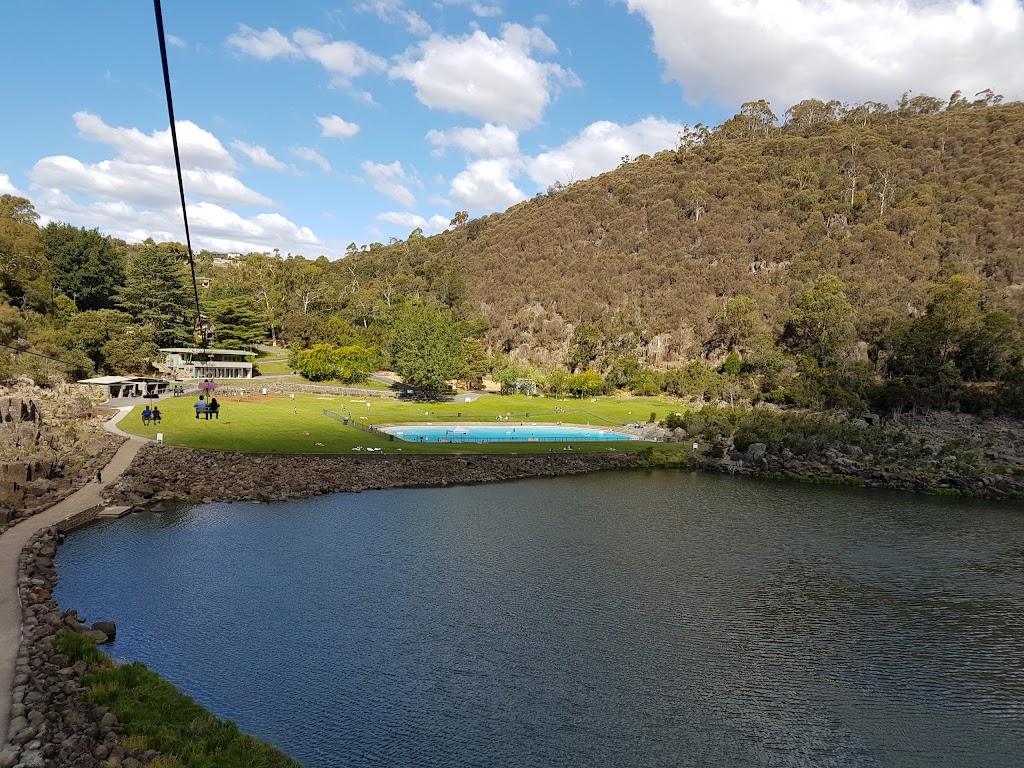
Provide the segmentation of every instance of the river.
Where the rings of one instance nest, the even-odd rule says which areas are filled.
[[[466,487],[377,491],[267,504],[213,504],[139,513],[74,532],[58,552],[58,601],[91,619],[118,622],[114,658],[144,661],[219,715],[276,744],[309,768],[352,766],[432,767],[667,766],[1020,766],[1024,747],[1024,510],[1017,506],[869,490],[812,486],[668,471],[624,472]]]

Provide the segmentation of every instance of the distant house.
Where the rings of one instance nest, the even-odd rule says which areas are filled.
[[[177,378],[216,378],[220,379],[239,378],[251,378],[253,374],[252,351],[193,347],[191,348],[163,348],[159,351],[166,354],[165,362],[160,367]]]

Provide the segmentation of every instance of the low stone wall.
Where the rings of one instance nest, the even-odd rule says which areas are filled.
[[[247,500],[279,500],[346,491],[350,492],[386,488],[436,486],[502,481],[520,478],[565,476],[607,469],[622,469],[649,466],[650,458],[642,452],[607,451],[596,453],[577,453],[558,450],[554,453],[481,455],[471,457],[376,454],[354,456],[322,455],[269,455],[213,452],[149,445],[142,449],[111,491],[110,499],[113,504],[137,505],[151,500],[186,499],[204,502]]]
[[[0,745],[0,768],[19,766],[26,768],[105,768],[114,764],[126,768],[138,768],[156,757],[158,753],[125,750],[121,742],[123,731],[114,715],[104,707],[90,705],[78,696],[83,690],[79,680],[90,670],[84,662],[73,663],[53,647],[53,640],[59,630],[66,627],[79,631],[86,630],[83,619],[74,610],[60,611],[51,595],[58,578],[52,561],[61,535],[51,527],[40,532],[27,545],[20,556],[18,586],[23,609],[23,638],[17,661],[7,746]]]

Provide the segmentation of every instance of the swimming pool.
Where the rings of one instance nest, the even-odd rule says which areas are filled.
[[[439,424],[429,425],[417,425],[408,424],[377,428],[401,440],[413,442],[451,443],[536,442],[556,442],[617,441],[636,439],[629,436],[599,428],[557,425],[512,425],[508,424],[484,425]]]

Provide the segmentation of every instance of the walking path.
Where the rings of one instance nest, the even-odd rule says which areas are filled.
[[[0,536],[0,750],[6,742],[17,657],[22,637],[22,613],[17,584],[18,561],[22,550],[35,533],[74,515],[103,503],[102,491],[122,474],[147,440],[126,435],[115,424],[129,412],[131,408],[121,408],[119,414],[104,425],[108,431],[128,437],[102,471],[103,483],[91,482],[48,509],[13,526]]]

